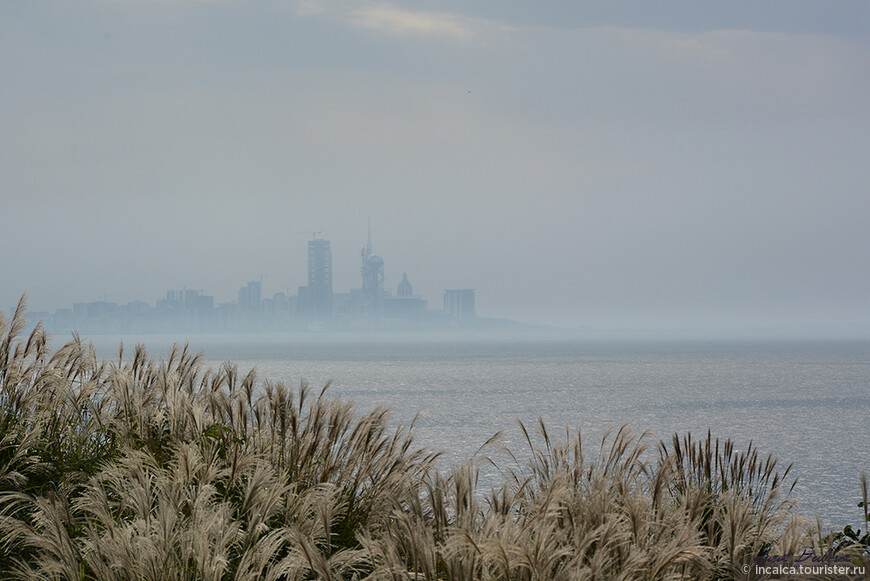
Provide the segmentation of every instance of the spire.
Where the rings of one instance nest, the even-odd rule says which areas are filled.
[[[368,234],[367,243],[365,249],[365,255],[368,256],[372,254],[371,230],[371,220],[369,216],[368,221]]]

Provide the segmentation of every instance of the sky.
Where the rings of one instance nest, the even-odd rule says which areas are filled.
[[[870,1],[785,0],[573,2],[292,0],[0,0],[0,308],[7,309],[26,291],[31,310],[48,311],[94,300],[155,302],[169,289],[194,288],[228,302],[247,281],[262,279],[264,296],[306,285],[306,244],[313,230],[332,242],[335,292],[360,286],[360,255],[371,219],[373,248],[384,258],[386,287],[394,289],[404,274],[433,308],[446,288],[475,288],[478,315],[581,328],[650,331],[672,329],[870,337],[870,162]]]

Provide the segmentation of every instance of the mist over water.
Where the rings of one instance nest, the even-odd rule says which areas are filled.
[[[403,333],[363,335],[346,334],[202,335],[190,337],[191,349],[205,351],[205,365],[215,367],[230,359],[244,371],[255,367],[261,380],[282,381],[293,387],[306,380],[316,391],[331,380],[330,394],[353,400],[362,412],[381,404],[392,407],[394,422],[408,425],[416,419],[414,430],[418,444],[445,452],[441,463],[448,465],[473,456],[490,436],[504,429],[503,442],[515,452],[523,452],[518,420],[532,427],[540,415],[551,434],[564,434],[564,427],[580,428],[590,451],[595,450],[604,432],[627,424],[637,433],[651,430],[650,444],[688,431],[701,440],[710,429],[715,437],[733,439],[741,449],[751,442],[764,454],[779,458],[781,470],[793,461],[798,482],[792,497],[799,499],[802,515],[818,515],[825,526],[838,527],[858,521],[859,472],[870,464],[866,442],[870,432],[870,341],[591,340],[563,334],[468,335]],[[130,349],[137,340],[146,344],[152,356],[165,357],[177,337],[161,336],[132,337],[100,336],[93,338],[101,356],[114,357],[121,338]],[[493,468],[484,468],[481,485],[493,484],[499,477]]]
[[[360,256],[371,217],[373,251],[384,260],[384,290],[397,290],[405,273],[431,309],[439,307],[444,289],[475,289],[478,316],[551,324],[633,330],[716,328],[780,334],[870,336],[870,269],[866,269],[870,126],[866,97],[870,91],[870,11],[863,2],[841,2],[835,11],[822,1],[730,2],[714,11],[699,3],[543,4],[518,9],[493,0],[473,2],[309,1],[266,2],[222,1],[123,2],[47,0],[40,2],[0,2],[0,195],[4,220],[0,240],[0,309],[8,310],[26,290],[33,310],[47,313],[93,302],[153,304],[171,291],[198,289],[218,306],[235,301],[240,287],[262,280],[263,297],[295,296],[308,281],[306,242],[317,236],[331,242],[334,292],[343,294],[360,287]]]

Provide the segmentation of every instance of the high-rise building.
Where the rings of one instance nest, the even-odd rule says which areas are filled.
[[[321,239],[313,239],[308,242],[308,286],[307,297],[309,313],[314,319],[323,320],[331,319],[333,314],[332,255],[330,241]]]
[[[248,310],[259,310],[261,305],[261,283],[257,281],[250,281],[246,286],[241,288],[238,293],[238,301],[240,308]]]
[[[444,295],[443,300],[445,313],[456,318],[473,318],[476,316],[475,309],[475,296],[474,289],[465,289],[457,290],[449,289],[444,291]]]

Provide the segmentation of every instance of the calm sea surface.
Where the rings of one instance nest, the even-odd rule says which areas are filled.
[[[606,429],[628,424],[637,434],[649,429],[657,439],[691,431],[699,439],[710,429],[715,437],[734,439],[744,449],[751,439],[762,452],[779,458],[783,467],[793,461],[798,483],[793,495],[799,500],[802,514],[818,515],[826,526],[859,525],[859,473],[870,468],[870,341],[605,341],[540,335],[486,336],[415,334],[356,335],[285,334],[281,335],[198,335],[190,338],[191,348],[204,351],[209,366],[231,359],[244,371],[255,366],[260,378],[296,385],[303,379],[318,387],[332,379],[331,395],[354,400],[361,411],[384,403],[393,409],[395,421],[407,424],[419,413],[414,430],[418,444],[445,451],[445,465],[472,456],[495,431],[506,430],[506,444],[521,449],[518,419],[530,426],[541,416],[552,432],[563,433],[565,425],[580,429],[590,445],[598,442]],[[93,339],[102,356],[111,356],[122,338],[129,347],[138,342],[146,344],[152,356],[165,357],[175,337],[155,335],[140,337],[100,336]]]

